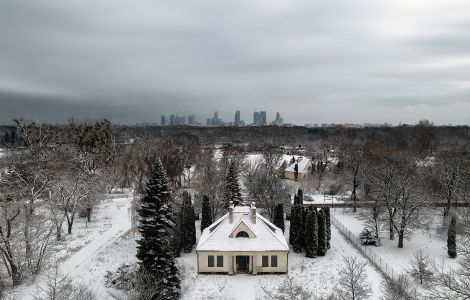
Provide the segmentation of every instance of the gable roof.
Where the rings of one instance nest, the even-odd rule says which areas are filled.
[[[296,162],[293,163],[286,168],[285,171],[291,172],[295,172],[294,168],[296,163],[298,164],[298,172],[301,173],[302,173],[307,170],[306,169],[311,163],[310,159],[303,157],[299,157]]]
[[[233,222],[229,223],[229,213],[226,214],[204,230],[201,235],[196,251],[290,251],[282,230],[256,212],[256,222],[252,223],[252,213],[250,207],[246,206],[238,206],[233,208]],[[244,238],[228,237],[243,223],[257,236],[253,238]]]

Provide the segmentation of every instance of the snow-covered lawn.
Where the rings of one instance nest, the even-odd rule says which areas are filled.
[[[281,282],[285,279],[287,275],[197,275],[196,256],[194,250],[192,253],[184,254],[178,260],[182,268],[184,278],[183,283],[183,300],[198,299],[264,299],[261,287],[273,288],[278,287]],[[332,227],[332,233],[331,248],[324,257],[310,258],[306,258],[304,253],[294,253],[292,250],[289,256],[289,275],[293,277],[300,282],[307,288],[317,297],[325,297],[331,295],[337,283],[338,275],[338,270],[341,266],[342,262],[342,256],[355,256],[365,261],[366,260],[355,248],[351,246],[337,230],[336,228]],[[373,293],[370,299],[377,299],[381,297],[380,287],[383,277],[377,270],[368,263],[367,268],[368,279],[372,285]],[[286,222],[286,233],[288,230],[288,222]]]
[[[91,223],[87,224],[83,218],[78,219],[74,225],[73,234],[69,236],[65,235],[67,239],[55,247],[52,261],[58,261],[60,271],[64,274],[69,276],[78,283],[83,283],[98,294],[98,299],[108,299],[103,277],[107,270],[112,271],[121,265],[135,259],[135,245],[132,239],[128,239],[126,234],[131,227],[129,210],[131,199],[130,195],[123,195],[117,198],[102,200],[95,210]],[[33,299],[33,296],[37,296],[37,285],[43,286],[47,278],[45,269],[42,274],[36,278],[35,282],[21,286],[16,292],[19,299]]]
[[[417,231],[404,240],[404,248],[397,248],[398,236],[393,241],[383,234],[380,237],[382,242],[382,246],[378,247],[371,246],[374,252],[381,257],[399,273],[403,273],[410,268],[410,263],[414,257],[414,253],[420,250],[427,254],[438,263],[444,262],[446,266],[451,267],[456,266],[457,261],[448,257],[446,240],[447,236],[438,234],[435,230],[428,231]],[[332,211],[337,219],[352,232],[359,236],[364,227],[364,222],[358,217],[358,213],[353,213],[339,208]]]

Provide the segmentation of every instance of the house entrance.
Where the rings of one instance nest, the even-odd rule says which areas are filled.
[[[250,260],[249,256],[236,256],[236,269],[237,273],[249,273],[249,260]]]

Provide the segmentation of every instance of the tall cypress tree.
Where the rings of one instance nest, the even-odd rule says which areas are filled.
[[[180,280],[177,267],[175,263],[173,250],[171,241],[174,235],[175,227],[174,215],[171,209],[171,193],[164,168],[160,160],[158,160],[153,168],[151,176],[146,186],[145,194],[141,200],[139,212],[139,223],[138,227],[141,237],[137,242],[137,256],[141,270],[145,270],[158,278],[162,278],[166,283],[159,292],[159,296],[166,300],[177,299],[180,291]]]
[[[325,217],[326,227],[327,249],[330,249],[331,231],[331,222],[330,209],[331,208],[327,207],[325,209]]]
[[[285,228],[284,219],[284,207],[282,203],[280,203],[275,207],[274,214],[274,218],[273,223],[284,232]]]
[[[299,189],[298,193],[294,197],[294,204],[291,209],[290,223],[289,236],[289,243],[294,247],[294,252],[298,253],[301,252],[304,244],[304,229],[303,212],[303,208],[301,203],[303,202],[303,195],[302,190]]]
[[[309,207],[309,209],[307,209],[305,225],[305,245],[306,257],[310,257],[312,258],[317,256],[318,244],[318,228],[317,215],[316,208]]]
[[[183,194],[183,204],[182,215],[181,238],[181,245],[185,253],[191,252],[193,246],[195,245],[196,239],[195,219],[194,214],[194,207],[192,203],[190,194],[186,190]]]
[[[327,245],[326,224],[326,216],[324,208],[320,209],[320,210],[317,215],[318,225],[318,244],[317,255],[319,256],[323,256],[326,254],[327,250]]]
[[[457,256],[456,247],[456,218],[454,214],[451,219],[451,220],[448,231],[448,236],[447,243],[448,253],[449,257],[454,258]]]
[[[206,228],[211,225],[213,221],[212,218],[210,205],[208,196],[206,195],[204,195],[202,201],[202,207],[201,225],[201,232]]]
[[[242,200],[240,184],[239,184],[237,171],[235,165],[236,164],[232,161],[229,166],[226,179],[225,191],[224,193],[226,206],[228,207],[230,202],[231,200],[235,206],[239,205]]]

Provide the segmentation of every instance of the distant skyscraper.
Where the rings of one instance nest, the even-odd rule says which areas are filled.
[[[283,123],[283,118],[282,120],[281,116],[279,112],[276,113],[276,118],[274,122],[276,124],[274,125],[281,126]]]
[[[240,126],[240,112],[238,109],[235,114],[235,118],[234,125],[236,126]]]
[[[267,124],[266,111],[260,111],[259,115],[260,121],[260,125],[262,126],[266,126]]]
[[[208,126],[212,125],[211,124],[211,119],[209,118],[206,119],[207,125]]]
[[[214,115],[212,120],[211,123],[212,125],[216,126],[220,125],[220,120],[218,116],[218,111],[214,111]]]
[[[175,126],[177,122],[175,115],[171,115],[170,118],[170,126]]]
[[[195,123],[195,115],[191,115],[189,116],[188,117],[188,125],[195,125],[196,121]]]
[[[166,125],[166,120],[165,115],[161,115],[161,124],[162,126]]]
[[[255,126],[259,126],[260,124],[260,113],[256,111],[255,110],[253,117],[253,123]]]

